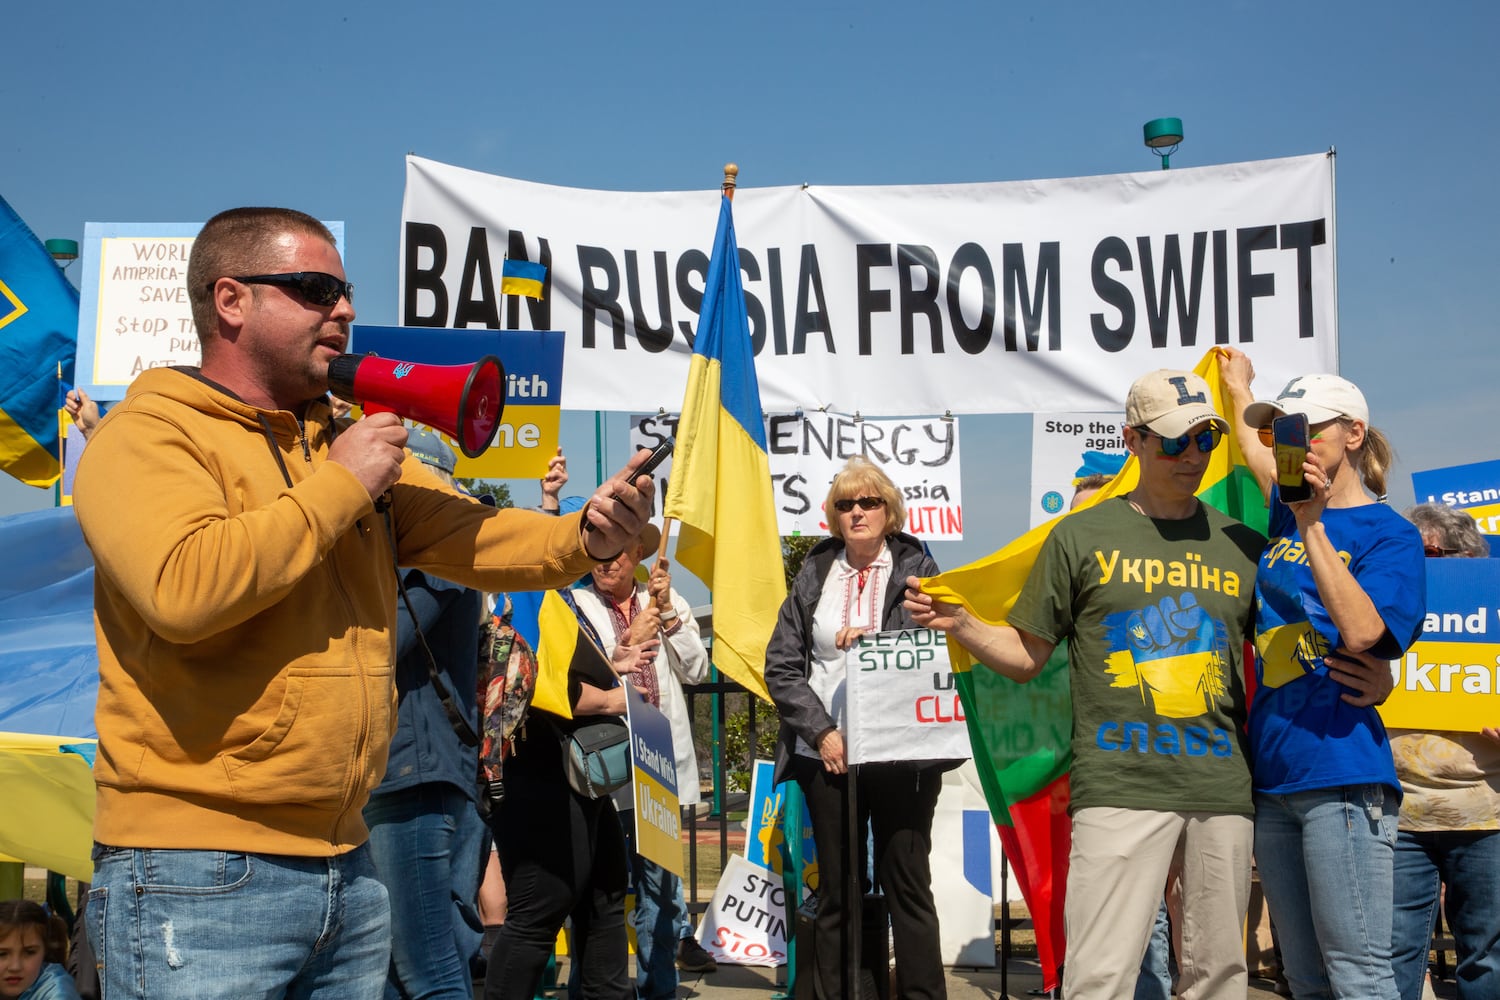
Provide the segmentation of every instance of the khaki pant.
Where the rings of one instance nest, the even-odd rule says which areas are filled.
[[[1072,818],[1072,842],[1065,911],[1066,948],[1063,993],[1069,1000],[1131,1000],[1155,916],[1169,878],[1179,882],[1182,900],[1180,926],[1173,931],[1179,947],[1179,995],[1186,1000],[1220,1000],[1246,997],[1248,987],[1243,932],[1249,896],[1253,827],[1250,816],[1095,807],[1078,810]]]

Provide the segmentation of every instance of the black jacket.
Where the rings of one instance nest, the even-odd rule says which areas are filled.
[[[775,781],[785,780],[798,735],[812,746],[817,736],[836,724],[807,682],[810,671],[813,620],[824,582],[844,544],[840,539],[828,538],[811,549],[793,582],[792,589],[780,608],[776,625],[766,651],[764,676],[769,693],[780,714],[781,723],[775,763]],[[907,576],[927,577],[939,573],[937,565],[915,537],[899,532],[885,540],[892,557],[892,573],[881,621],[883,630],[916,627],[903,605]]]

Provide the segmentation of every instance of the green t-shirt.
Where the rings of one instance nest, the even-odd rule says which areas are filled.
[[[1244,636],[1251,626],[1255,571],[1266,540],[1258,532],[1203,504],[1191,519],[1159,521],[1140,514],[1122,497],[1063,519],[1051,532],[1009,617],[1009,624],[1054,643],[1068,640],[1073,707],[1071,808],[1095,806],[1247,814],[1252,812],[1250,772],[1245,753]]]

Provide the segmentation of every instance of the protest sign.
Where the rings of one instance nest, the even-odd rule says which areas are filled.
[[[772,484],[778,510],[779,535],[828,535],[828,526],[822,507],[833,477],[853,455],[863,455],[883,469],[903,496],[907,511],[906,532],[924,540],[960,540],[963,536],[963,513],[958,422],[956,418],[915,418],[900,420],[860,419],[832,413],[776,414],[764,416]],[[672,412],[631,416],[631,447],[650,449],[676,432],[678,415]],[[663,497],[670,472],[670,461],[657,469],[658,495]]]
[[[652,705],[631,685],[625,683],[627,718],[630,730],[633,779],[636,853],[681,877],[684,871],[681,832],[681,816],[670,722],[660,709]]]
[[[201,347],[190,307],[186,277],[191,247],[203,223],[153,223],[131,224],[90,222],[85,224],[75,382],[97,400],[120,400],[135,377],[147,368],[200,365]],[[343,222],[326,222],[342,255],[344,248]]]
[[[1413,473],[1414,496],[1418,502],[1438,503],[1463,509],[1474,519],[1481,533],[1492,536],[1500,535],[1500,459]],[[1491,557],[1500,557],[1500,545],[1491,545]]]
[[[947,185],[754,187],[744,174],[733,202],[742,276],[762,407],[772,412],[827,411],[874,416],[1091,410],[1118,407],[1135,375],[1157,368],[1192,369],[1208,346],[1231,344],[1251,352],[1267,384],[1281,384],[1299,373],[1338,369],[1333,156],[1318,155],[1108,176]],[[561,404],[568,409],[646,412],[679,407],[703,297],[718,190],[637,193],[566,188],[486,174],[408,155],[401,224],[400,325],[566,330],[570,376]],[[499,277],[506,257],[547,266],[540,300],[504,295]]]
[[[783,871],[784,816],[790,782],[774,783],[774,765],[772,761],[758,760],[753,762],[745,850],[745,856],[750,862],[779,876]],[[804,889],[816,886],[817,854],[813,838],[810,816],[804,803],[802,810],[802,844],[803,868],[801,881]]]
[[[1421,637],[1400,659],[1392,663],[1395,687],[1379,711],[1387,726],[1427,730],[1474,731],[1500,724],[1500,563],[1493,559],[1427,558],[1427,610]]]
[[[1121,411],[1034,414],[1033,419],[1031,480],[1030,527],[1036,527],[1069,508],[1074,492],[1074,480],[1088,472],[1096,471],[1111,474],[1122,466],[1127,454],[1122,433],[1123,418]]]
[[[787,924],[786,897],[780,878],[753,864],[740,855],[731,855],[713,897],[698,929],[699,942],[721,963],[757,966],[777,966],[787,961]]]
[[[963,710],[953,680],[944,635],[929,629],[907,629],[865,635],[846,657],[846,682],[848,705],[848,760],[851,765],[874,762],[967,759],[972,755]]]
[[[564,336],[558,331],[509,331],[420,329],[354,325],[348,350],[352,353],[376,353],[382,357],[435,365],[468,365],[491,353],[500,359],[506,375],[505,405],[493,444],[479,458],[468,458],[454,446],[458,458],[454,474],[461,478],[542,478],[558,446],[560,423],[559,396],[562,388]]]

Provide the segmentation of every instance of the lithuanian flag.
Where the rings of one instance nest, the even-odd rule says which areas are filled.
[[[1063,908],[1071,827],[1067,815],[1072,718],[1066,649],[1060,645],[1037,678],[1021,685],[987,669],[974,670],[971,655],[950,638],[948,644],[956,684],[963,702],[978,772],[1007,857],[1015,871],[1035,928],[1045,989],[1055,988],[1064,954]],[[1003,623],[1027,579],[1045,538],[1067,512],[1024,534],[990,556],[924,581],[924,588],[938,599],[960,604],[985,621]],[[1268,514],[1261,492],[1232,434],[1211,455],[1198,495],[1204,502],[1264,533]],[[1228,395],[1220,371],[1221,351],[1212,348],[1194,369],[1211,387],[1214,409],[1234,422],[1227,408]],[[1138,482],[1138,465],[1132,456],[1114,479],[1078,509],[1129,493]]]

